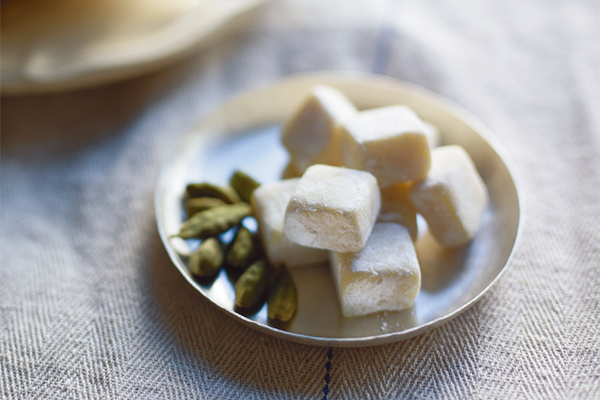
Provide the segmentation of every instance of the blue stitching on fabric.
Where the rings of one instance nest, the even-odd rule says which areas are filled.
[[[387,65],[389,65],[391,40],[394,33],[392,29],[388,27],[383,27],[381,31],[377,41],[376,48],[373,65],[373,73],[380,74],[384,73]]]
[[[333,348],[329,346],[329,349],[327,353],[327,361],[325,365],[326,373],[324,378],[325,384],[323,391],[324,395],[322,400],[327,400],[327,398],[329,391],[329,385],[331,376],[330,375],[332,355],[333,355]]]
[[[379,74],[383,74],[387,65],[389,64],[390,54],[391,40],[394,34],[394,32],[390,26],[385,22],[388,22],[384,20],[378,36],[376,40],[376,45],[372,69],[373,73]],[[384,3],[384,9],[389,9],[389,2]]]

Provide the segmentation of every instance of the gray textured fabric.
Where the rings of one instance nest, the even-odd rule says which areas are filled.
[[[168,399],[275,398],[281,399],[496,398],[600,398],[600,270],[600,102],[599,7],[598,1],[429,1],[297,1],[274,1],[265,7],[254,22],[183,64],[155,74],[105,87],[64,94],[2,99],[2,137],[0,231],[0,397],[7,399],[89,399],[112,398]],[[521,244],[506,274],[473,308],[439,329],[403,342],[372,348],[332,349],[303,346],[267,337],[228,318],[195,293],[168,260],[154,225],[153,191],[159,168],[185,132],[226,97],[285,76],[317,70],[342,70],[383,73],[422,85],[457,102],[489,126],[513,158],[525,195],[526,222]]]

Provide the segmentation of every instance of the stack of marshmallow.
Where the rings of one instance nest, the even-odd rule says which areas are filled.
[[[327,86],[318,86],[313,88],[305,100],[282,127],[282,141],[291,156],[282,181],[262,186],[254,192],[252,204],[267,255],[273,264],[284,264],[290,267],[329,260],[343,315],[351,317],[382,311],[402,310],[412,305],[420,289],[421,275],[414,244],[417,239],[417,212],[424,217],[431,233],[441,245],[450,247],[464,244],[472,239],[478,230],[487,202],[486,188],[467,152],[460,145],[439,146],[439,132],[437,128],[423,121],[409,107],[398,105],[360,111],[338,90]]]

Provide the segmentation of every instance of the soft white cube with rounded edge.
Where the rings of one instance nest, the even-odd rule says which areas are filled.
[[[294,242],[306,246],[346,252],[360,250],[365,244],[372,229],[380,208],[380,192],[375,178],[367,172],[319,164],[309,167],[301,178],[287,206],[284,225],[285,234]]]
[[[422,121],[424,128],[424,132],[427,136],[430,149],[436,147],[438,147],[441,143],[441,134],[439,128],[432,124],[425,121]]]
[[[423,123],[411,109],[405,106],[397,105],[366,110],[358,113],[342,126],[341,133],[341,145],[343,166],[370,172],[377,178],[379,185],[383,187],[400,182],[423,179],[427,174],[430,167],[430,147]]]
[[[357,112],[356,108],[346,97],[343,93],[333,87],[325,86],[315,86],[294,114],[284,122],[282,133],[282,142],[288,151],[297,170],[301,174],[311,165],[316,164],[341,165],[341,154],[339,146],[340,138],[339,126]]]
[[[354,317],[382,311],[395,311],[404,309],[412,306],[420,289],[421,281],[420,269],[414,245],[407,229],[399,224],[391,223],[376,223],[364,248],[357,252],[346,253],[330,252],[330,264],[342,311],[343,317]]]
[[[417,239],[418,233],[417,214],[415,208],[407,196],[412,186],[413,182],[403,182],[397,184],[391,185],[381,189],[381,207],[377,222],[393,222],[402,225],[407,228],[413,241]]]
[[[409,198],[417,210],[427,222],[431,233],[442,245],[449,247],[461,245],[471,240],[478,230],[487,205],[488,197],[485,185],[468,153],[461,146],[455,145],[437,147],[432,150],[432,165],[427,178],[413,186],[409,194]]]
[[[287,205],[298,183],[299,178],[295,178],[262,185],[253,191],[252,202],[253,214],[256,218],[264,249],[270,262],[274,265],[284,264],[289,267],[324,262],[328,259],[327,251],[319,249],[302,246],[289,240],[284,232],[284,218]]]

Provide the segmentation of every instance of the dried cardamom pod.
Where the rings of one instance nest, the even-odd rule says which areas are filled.
[[[233,189],[238,193],[240,198],[244,201],[249,203],[251,200],[251,196],[253,192],[256,188],[260,186],[260,183],[259,183],[251,177],[243,172],[239,171],[235,171],[230,180],[230,184]]]
[[[206,197],[217,198],[222,200],[228,204],[236,203],[240,201],[240,198],[234,189],[229,186],[221,186],[204,182],[206,183],[195,183],[187,185],[186,190],[188,196],[192,198],[199,197]]]
[[[236,234],[231,244],[226,257],[226,262],[227,266],[237,270],[242,270],[246,268],[259,258],[261,254],[260,244],[257,237],[246,228],[242,226]]]
[[[214,238],[209,238],[202,242],[200,246],[190,255],[188,262],[188,269],[194,276],[206,278],[212,277],[218,273],[223,263],[224,254],[220,243],[218,239],[213,237]]]
[[[218,206],[226,205],[227,203],[222,200],[218,198],[204,197],[197,198],[190,198],[185,200],[184,204],[188,217],[191,218],[195,214],[204,210]]]
[[[268,316],[269,320],[287,323],[293,319],[296,313],[298,304],[298,296],[296,286],[292,277],[286,268],[282,266],[277,278],[270,290],[268,301]]]
[[[248,308],[257,305],[264,297],[268,287],[269,279],[268,274],[269,266],[265,260],[261,259],[252,264],[239,278],[235,285],[235,306],[242,308]]]
[[[182,223],[180,228],[180,232],[176,235],[184,239],[195,238],[204,239],[221,234],[238,224],[246,217],[251,214],[251,207],[248,203],[242,202],[215,207],[196,213],[193,217]]]

